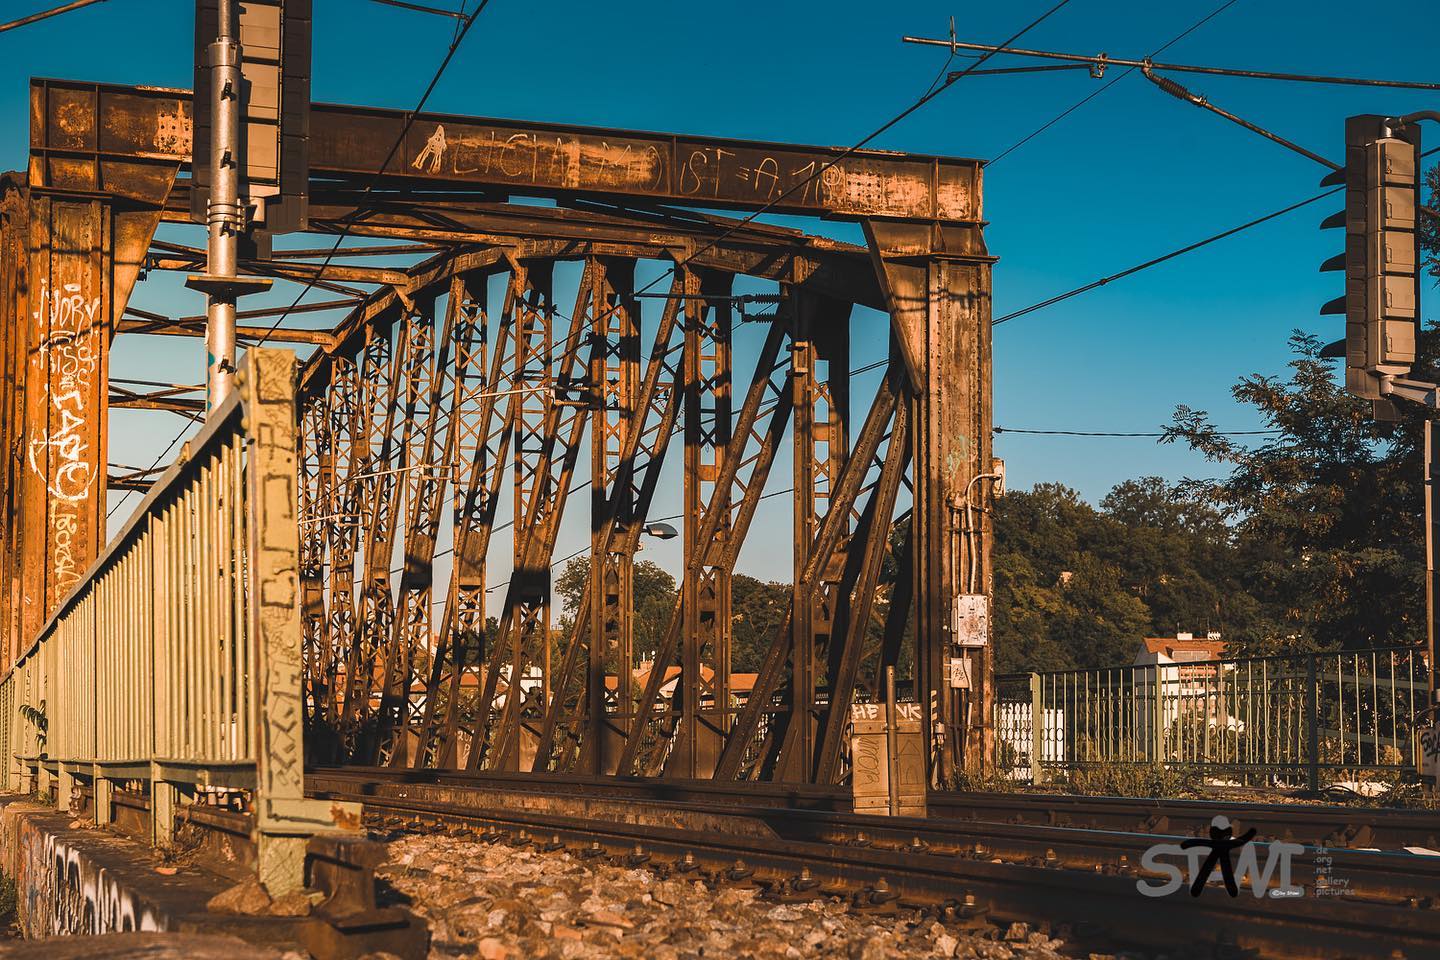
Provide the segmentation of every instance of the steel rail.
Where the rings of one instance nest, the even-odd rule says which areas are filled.
[[[857,908],[918,907],[952,920],[1024,921],[1068,926],[1088,945],[1093,939],[1153,949],[1184,943],[1230,945],[1267,957],[1314,958],[1339,956],[1367,957],[1419,956],[1440,934],[1440,915],[1416,906],[1342,899],[1178,896],[1153,899],[1137,910],[1139,872],[1104,845],[1117,835],[1095,833],[1097,855],[1086,869],[1068,869],[1057,850],[1007,863],[984,844],[980,850],[938,844],[927,838],[954,826],[927,821],[721,806],[657,804],[650,810],[636,803],[609,801],[618,819],[597,816],[608,801],[588,796],[575,805],[554,794],[535,794],[528,809],[507,797],[494,804],[404,796],[379,796],[361,792],[318,791],[322,796],[365,802],[372,825],[406,829],[486,828],[480,839],[554,848],[573,845],[589,855],[609,855],[631,865],[647,864],[663,873],[686,872],[715,884],[738,882],[761,886],[769,897],[846,895]]]
[[[1412,847],[1440,850],[1440,818],[1432,811],[1297,804],[1060,795],[1043,793],[933,792],[927,798],[931,818],[1108,829],[1131,832],[1193,834],[1201,832],[1215,815],[1222,814],[1267,836],[1343,848],[1380,848],[1392,851]],[[311,782],[330,781],[468,786],[521,793],[547,793],[683,803],[701,803],[840,812],[851,811],[850,793],[842,788],[790,783],[582,776],[544,773],[469,772],[422,769],[397,772],[382,767],[313,768],[307,775]]]

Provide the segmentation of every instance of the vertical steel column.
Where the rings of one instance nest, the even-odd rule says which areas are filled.
[[[23,443],[25,416],[23,381],[31,346],[32,324],[28,322],[26,273],[29,201],[22,179],[7,175],[0,179],[0,669],[14,662],[25,644],[21,629],[21,495],[26,466]],[[8,776],[9,760],[1,760],[5,772]]]
[[[524,264],[526,279],[515,314],[515,375],[511,405],[516,412],[513,460],[513,570],[500,621],[500,638],[505,648],[503,660],[492,659],[497,682],[507,669],[502,720],[493,745],[492,768],[521,770],[522,735],[519,717],[525,701],[533,692],[525,689],[527,681],[539,679],[541,698],[548,703],[548,663],[540,665],[540,678],[527,677],[530,665],[526,650],[538,639],[542,648],[541,659],[548,653],[551,604],[551,576],[548,550],[542,554],[533,547],[537,540],[545,540],[550,521],[543,506],[552,494],[551,454],[554,438],[548,428],[555,393],[553,261],[535,261]],[[581,307],[588,297],[585,287],[590,273],[587,264],[586,279],[581,281]],[[493,698],[484,696],[481,709],[493,712]],[[579,308],[572,317],[572,323],[581,323]],[[508,719],[514,715],[513,731]],[[487,690],[494,689],[487,677]],[[478,751],[472,750],[472,763]]]
[[[972,651],[971,690],[955,691],[945,682],[945,660],[961,654],[951,633],[956,596],[966,588],[965,572],[974,558],[982,593],[991,594],[990,518],[982,513],[979,529],[965,539],[959,526],[971,480],[991,469],[990,265],[979,228],[947,227],[867,221],[864,225],[891,317],[897,352],[904,362],[911,391],[916,433],[912,535],[916,608],[916,691],[923,704],[923,725],[931,753],[931,784],[948,784],[962,765],[976,771],[989,766],[993,752],[993,658],[991,649]]]
[[[588,600],[588,662],[585,695],[588,722],[584,736],[590,773],[611,773],[620,748],[607,716],[612,701],[605,681],[612,670],[617,681],[613,701],[618,713],[628,710],[632,697],[634,654],[633,548],[626,543],[622,532],[635,521],[635,490],[630,482],[634,473],[635,433],[643,429],[640,368],[640,309],[634,298],[634,261],[602,261],[594,277],[592,321],[594,344],[589,371],[590,391],[597,405],[591,420],[591,511],[592,521]],[[620,735],[628,728],[622,720]]]
[[[329,558],[327,628],[332,653],[323,685],[331,692],[325,704],[323,730],[317,726],[311,731],[313,738],[326,740],[321,756],[330,761],[338,759],[338,726],[349,674],[348,666],[355,645],[354,590],[355,564],[358,545],[360,497],[354,479],[364,459],[367,440],[363,430],[362,399],[357,367],[352,357],[336,356],[330,360],[327,396],[331,473],[328,495],[317,503],[316,526],[324,531]]]
[[[405,368],[406,342],[404,323],[397,337],[393,315],[378,318],[369,331],[361,373],[361,427],[355,443],[349,494],[355,497],[356,523],[364,518],[363,555],[355,607],[353,642],[346,661],[345,695],[341,711],[340,734],[347,749],[357,750],[359,726],[368,714],[377,665],[377,655],[387,639],[393,616],[393,599],[388,588],[397,506],[391,493],[394,481],[392,465],[396,449],[404,450],[404,443],[395,443],[394,426],[400,404],[400,385]],[[391,336],[397,339],[392,350]]]
[[[110,206],[100,201],[43,195],[32,189],[30,199],[29,320],[34,326],[25,374],[25,478],[21,491],[22,556],[21,636],[31,638],[97,555],[105,539],[106,423],[108,412],[108,350],[113,327],[112,283],[113,255]]]
[[[465,276],[461,320],[456,326],[457,356],[467,355],[465,379],[457,382],[459,411],[452,527],[454,558],[436,657],[428,686],[421,744],[414,761],[417,767],[430,760],[439,768],[465,763],[478,749],[472,735],[481,712],[489,710],[489,702],[466,699],[479,696],[484,680],[478,673],[487,658],[485,603],[486,559],[509,454],[516,407],[511,392],[515,376],[513,319],[526,285],[524,273],[518,266],[512,270],[500,314],[493,355],[488,352],[485,276]],[[464,723],[472,737],[462,756],[459,741]],[[467,677],[471,683],[470,694],[465,693]]]
[[[600,552],[633,557],[656,489],[678,416],[684,343],[672,344],[682,301],[683,281],[676,275],[658,325],[630,428],[626,433],[603,514],[591,518],[595,529],[608,531],[609,542]],[[596,767],[591,755],[597,742],[620,741],[600,762],[601,772],[612,775],[619,767],[629,736],[636,730],[634,692],[630,676],[617,677],[617,688],[629,691],[624,698],[617,697],[619,717],[605,720],[606,735],[598,740],[589,735],[591,716],[587,710],[590,697],[589,648],[593,581],[587,577],[554,685],[558,692],[547,713],[537,750],[536,769],[585,769]],[[580,695],[572,699],[570,691],[575,673],[583,673]],[[621,524],[611,511],[623,504],[629,517]],[[586,664],[580,665],[581,639],[586,643]],[[632,309],[638,329],[639,309],[635,305]]]
[[[592,279],[597,264],[588,261],[577,292],[576,304],[557,367],[552,368],[550,351],[525,361],[526,365],[544,362],[547,369],[535,372],[550,389],[543,420],[528,426],[539,445],[528,451],[532,459],[517,462],[516,564],[506,594],[496,655],[491,657],[482,702],[490,704],[502,665],[500,658],[508,654],[507,688],[497,728],[485,727],[491,750],[485,761],[490,769],[533,769],[544,720],[551,702],[551,643],[549,620],[552,557],[585,426],[589,422],[588,385],[575,375],[583,347],[591,332],[585,311],[594,309]],[[529,309],[544,316],[543,322],[548,328],[553,312],[547,272],[543,303]],[[471,752],[470,766],[477,764],[476,753]],[[538,669],[538,677],[529,671],[532,665]],[[582,400],[569,396],[579,390]]]
[[[454,331],[461,315],[464,287],[462,278],[452,277],[443,326],[437,339],[434,331],[435,313],[433,300],[421,314],[425,336],[431,343],[432,362],[409,385],[414,405],[408,416],[423,423],[423,429],[412,432],[406,476],[408,510],[406,520],[397,618],[394,624],[379,717],[377,761],[401,766],[408,762],[413,732],[413,709],[419,698],[415,692],[417,658],[433,657],[432,604],[433,565],[444,490],[449,479],[464,370],[450,363]]]
[[[782,759],[781,779],[808,781],[814,776],[819,714],[817,691],[831,679],[819,673],[823,652],[830,644],[839,573],[844,563],[843,555],[821,570],[819,584],[806,584],[804,578],[821,521],[833,506],[832,496],[846,457],[849,377],[848,370],[850,304],[831,300],[798,288],[791,292],[790,305],[795,333],[791,351],[791,383],[794,408],[793,496],[794,554],[791,619],[792,632],[790,717],[786,732],[790,744]],[[822,361],[827,367],[824,377],[816,369]]]
[[[1440,547],[1440,431],[1436,430],[1434,420],[1426,419],[1424,431],[1425,454],[1424,459],[1424,480],[1427,572],[1426,581],[1426,602],[1427,620],[1426,643],[1429,672],[1429,706],[1440,705],[1440,666],[1436,662],[1437,642],[1437,605],[1440,601],[1440,565],[1437,561],[1437,551]]]
[[[730,295],[732,275],[685,270],[684,425],[685,448],[683,537],[687,571],[696,571],[682,583],[681,674],[674,691],[679,700],[679,742],[675,745],[676,757],[665,767],[669,776],[710,777],[728,721],[728,677],[730,666],[730,571],[717,561],[731,533],[729,490],[716,484],[731,437],[731,310],[728,299],[709,300]],[[722,517],[713,537],[700,537],[707,507]],[[703,675],[707,665],[713,674],[708,684]],[[657,662],[652,668],[663,673],[667,665]]]
[[[327,705],[333,698],[333,658],[325,606],[325,578],[328,514],[334,485],[335,465],[330,430],[329,393],[321,393],[307,398],[302,405],[299,442],[300,560],[302,623],[304,634],[304,697],[307,732],[317,731]]]

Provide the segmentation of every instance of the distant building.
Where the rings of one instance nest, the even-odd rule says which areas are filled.
[[[1190,632],[1181,632],[1172,637],[1143,639],[1134,661],[1137,666],[1167,665],[1187,662],[1216,660],[1223,657],[1226,645],[1219,632],[1212,631],[1200,639]]]

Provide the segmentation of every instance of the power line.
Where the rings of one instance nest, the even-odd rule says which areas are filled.
[[[416,106],[408,115],[397,138],[379,169],[361,193],[362,198],[373,192],[403,144],[406,136],[435,89],[469,31],[488,4],[490,0],[481,0],[475,11],[469,14],[453,40],[430,82]],[[290,313],[313,287],[331,262],[352,228],[352,219],[347,219],[333,246],[317,270],[291,304],[277,318],[265,335],[254,346],[262,346]]]
[[[1047,430],[993,427],[993,432],[997,434],[1018,434],[1056,436],[1115,438],[1160,438],[1170,435],[1166,432],[1126,432]],[[1283,433],[1280,429],[1214,431],[1212,435],[1225,436],[1265,435]]]
[[[1360,86],[1440,91],[1440,83],[1347,77],[1330,75],[1288,73],[1215,67],[1201,65],[1155,62],[1150,59],[1132,59],[1112,57],[1107,54],[1087,55],[1010,47],[1008,42],[998,46],[949,40],[905,36],[902,41],[909,43],[989,52],[1028,57],[1066,61],[1075,69],[1112,66],[1147,67],[1159,71],[1196,73],[1243,78],[1353,86]]]
[[[931,88],[913,103],[852,146],[846,149],[833,159],[819,166],[804,179],[796,183],[690,254],[636,292],[636,296],[644,293],[679,269],[722,242],[730,236],[821,176],[911,115],[961,79],[973,72],[995,54],[991,52],[979,57],[967,69],[950,74],[937,88],[932,82]],[[1011,44],[1067,5],[1071,0],[1060,1],[1022,28],[1005,41],[1005,45]]]
[[[106,1],[104,0],[75,0],[69,3],[44,11],[4,23],[0,23],[0,33],[41,21],[55,16]]]
[[[993,166],[995,162],[1014,151],[1100,95],[1136,70],[1136,67],[1129,67],[1031,133],[1007,148],[989,161],[987,166]],[[1181,40],[1230,7],[1239,0],[1227,0],[1223,4],[1151,53],[1151,59]],[[1054,69],[1052,66],[1042,68],[1016,68],[1025,70],[1046,69]]]
[[[1031,305],[993,320],[992,327],[1064,301],[1115,281],[1176,258],[1184,254],[1239,233],[1294,211],[1329,196],[1342,192],[1345,188],[1341,186],[1289,205],[1273,212],[1161,256]],[[1440,151],[1440,146],[1421,153],[1421,159]]]
[[[461,21],[465,19],[464,13],[408,2],[404,0],[371,0],[371,2],[419,12],[443,16]]]
[[[1257,226],[1344,190],[1343,186],[1316,195],[1181,248],[1114,274],[1107,276],[1000,317],[992,321],[992,326],[998,325],[1045,308],[1176,258],[1184,254]]]
[[[398,138],[371,183],[367,185],[362,195],[371,192],[393,160],[416,117],[433,92],[469,30],[490,0],[481,0],[475,11],[470,14],[455,37],[415,109],[407,119]],[[262,346],[276,330],[287,315],[297,307],[332,261],[351,228],[348,221],[324,260],[293,302],[278,316],[266,333],[254,346]],[[187,422],[151,465],[152,471],[183,437],[185,433],[198,419],[198,414],[191,414]],[[107,521],[128,498],[132,491],[127,491],[107,513]]]

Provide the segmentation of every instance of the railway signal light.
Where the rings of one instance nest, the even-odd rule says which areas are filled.
[[[1416,252],[1416,220],[1420,195],[1419,128],[1415,124],[1400,126],[1382,116],[1368,115],[1347,118],[1345,165],[1324,179],[1322,185],[1345,185],[1345,209],[1322,222],[1322,228],[1344,228],[1344,251],[1322,264],[1321,271],[1344,271],[1344,295],[1324,305],[1321,314],[1345,316],[1345,338],[1326,347],[1321,356],[1345,358],[1346,389],[1352,394],[1376,401],[1376,415],[1393,420],[1393,408],[1382,392],[1382,378],[1406,375],[1415,361],[1418,326],[1419,280]]]

